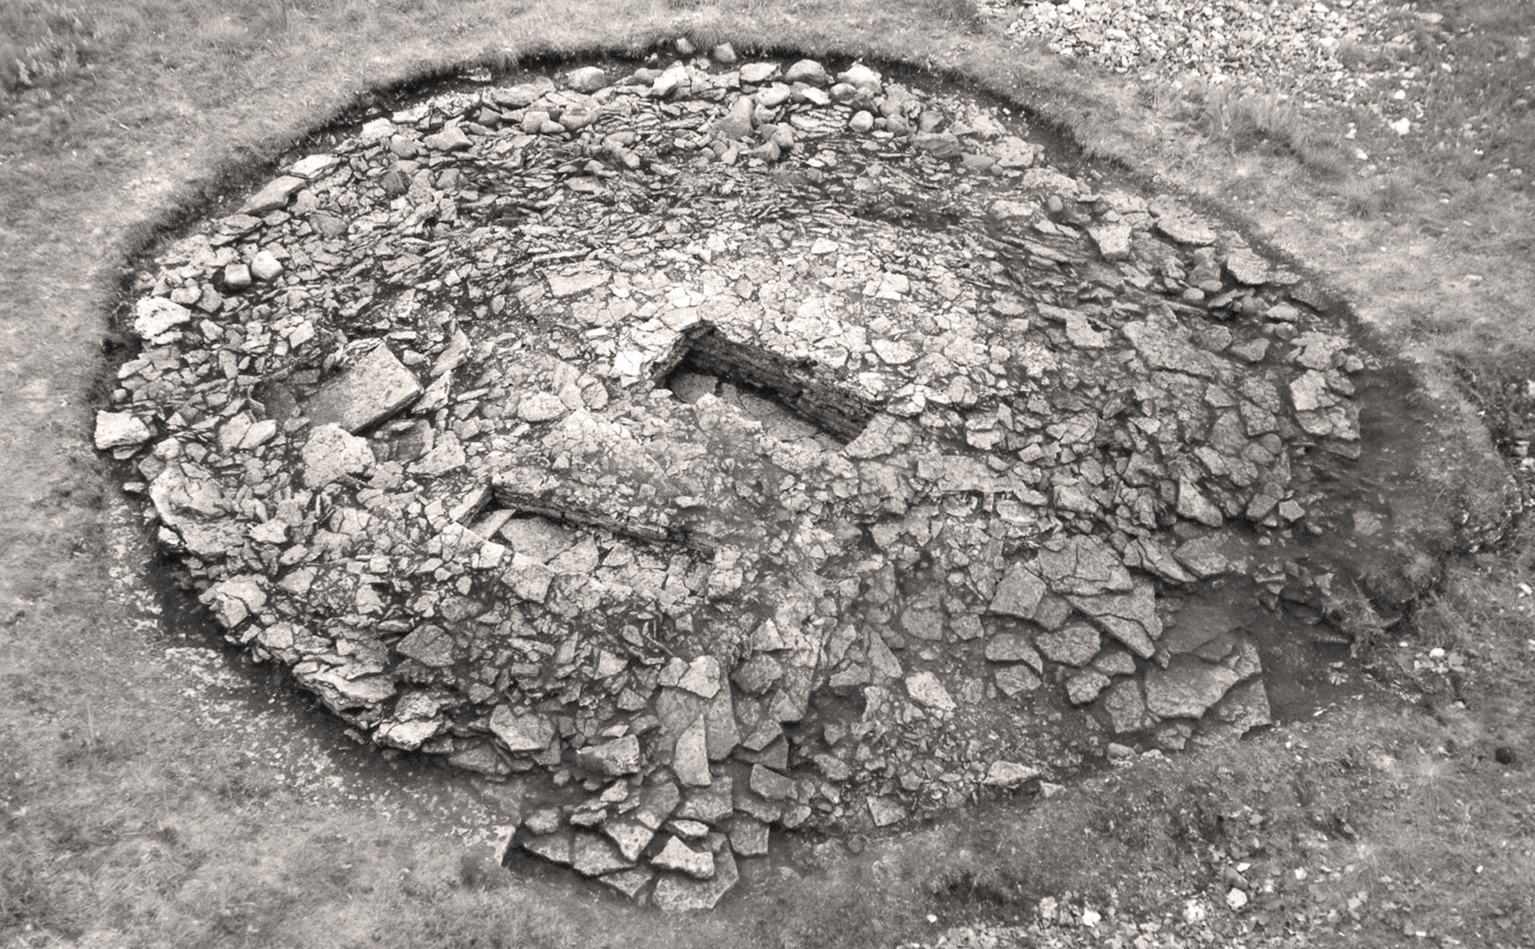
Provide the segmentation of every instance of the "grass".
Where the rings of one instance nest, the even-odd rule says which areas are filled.
[[[1030,923],[1042,901],[1174,925],[1189,898],[1223,899],[1222,873],[1241,864],[1261,895],[1247,914],[1219,917],[1218,944],[1298,930],[1315,945],[1391,945],[1450,937],[1465,945],[1527,945],[1535,924],[1535,781],[1535,594],[1535,546],[1528,537],[1452,562],[1404,626],[1366,630],[1379,689],[1367,700],[1249,741],[1103,773],[1045,801],[1004,801],[966,822],[920,828],[857,857],[813,850],[823,870],[796,877],[767,873],[719,915],[683,922],[653,916],[554,879],[513,878],[446,835],[426,805],[382,804],[367,796],[379,772],[296,711],[278,723],[327,753],[346,787],[323,793],[271,770],[260,737],[206,719],[153,636],[108,594],[110,479],[87,445],[91,410],[112,342],[104,319],[124,259],[176,215],[235,189],[308,128],[355,103],[364,89],[478,60],[503,68],[535,55],[690,36],[697,45],[870,54],[950,70],[1025,102],[1073,131],[1089,151],[1232,206],[1274,245],[1325,271],[1375,330],[1428,362],[1455,366],[1502,449],[1517,460],[1533,439],[1531,379],[1535,379],[1535,224],[1526,180],[1534,173],[1529,44],[1535,13],[1519,0],[1426,0],[1415,9],[1445,15],[1439,28],[1403,13],[1400,45],[1340,53],[1354,69],[1398,61],[1427,75],[1419,131],[1400,138],[1362,112],[1324,114],[1261,94],[1143,88],[1010,45],[966,3],[931,0],[801,2],[310,0],[284,6],[277,0],[228,0],[213,17],[195,0],[18,0],[0,7],[0,307],[0,657],[0,945],[115,944],[134,946],[877,946],[926,937],[955,922]]]

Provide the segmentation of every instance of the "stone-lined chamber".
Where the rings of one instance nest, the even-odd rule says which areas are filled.
[[[1271,721],[1258,643],[1239,619],[1201,606],[1203,591],[1232,582],[1274,611],[1294,602],[1314,620],[1344,579],[1334,559],[1295,552],[1318,534],[1395,538],[1389,504],[1330,495],[1362,448],[1354,380],[1370,363],[1297,278],[1170,197],[1105,187],[1050,166],[1005,109],[951,94],[919,92],[860,64],[833,75],[818,62],[732,64],[698,58],[655,68],[592,67],[440,94],[342,133],[332,149],[297,160],[238,209],[163,249],[128,316],[144,348],[122,367],[97,443],[136,463],[159,530],[232,640],[291,669],[296,680],[375,741],[521,784],[525,802],[514,845],[668,908],[710,907],[737,879],[736,857],[764,854],[771,827],[861,832],[1069,773],[1108,742],[1176,750],[1196,734],[1238,734]]]

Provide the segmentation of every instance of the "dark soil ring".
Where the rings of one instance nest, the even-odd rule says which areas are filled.
[[[629,72],[609,66],[445,92],[344,134],[332,151],[300,159],[238,209],[164,249],[130,314],[144,350],[124,366],[97,444],[137,461],[160,531],[231,638],[274,661],[375,741],[525,784],[519,846],[673,909],[711,905],[736,879],[734,856],[764,854],[770,826],[854,834],[1066,775],[1109,750],[1178,749],[1194,735],[1237,735],[1271,720],[1264,661],[1314,637],[1322,615],[1374,621],[1352,578],[1365,571],[1387,592],[1454,531],[1427,513],[1407,530],[1391,483],[1409,464],[1360,437],[1371,411],[1411,425],[1406,383],[1350,342],[1349,328],[1294,276],[1177,201],[1050,165],[1020,116],[951,91],[922,93],[858,64],[833,77],[817,63],[731,65],[700,60]]]

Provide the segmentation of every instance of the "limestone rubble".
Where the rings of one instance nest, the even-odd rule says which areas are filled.
[[[711,907],[738,877],[734,856],[764,853],[769,829],[869,830],[1070,771],[1105,736],[1178,746],[1197,726],[1242,731],[1269,720],[1257,648],[1240,628],[1175,638],[1177,599],[1221,577],[1258,578],[1271,601],[1308,598],[1315,580],[1284,553],[1326,485],[1315,466],[1361,451],[1353,381],[1366,364],[1297,278],[1170,197],[1131,192],[1043,162],[1044,151],[1003,108],[900,84],[859,63],[839,72],[815,62],[714,64],[702,59],[649,68],[596,67],[441,93],[347,131],[331,150],[296,161],[240,207],[163,250],[131,311],[144,349],[123,365],[97,443],[136,464],[165,548],[176,553],[229,638],[276,662],[379,745],[431,755],[491,776],[538,776],[516,845],[672,909]]]

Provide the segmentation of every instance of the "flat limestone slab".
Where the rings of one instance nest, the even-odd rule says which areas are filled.
[[[414,375],[397,359],[386,345],[379,345],[359,357],[343,373],[326,383],[307,403],[306,414],[316,427],[327,424],[335,424],[354,434],[392,416],[419,395],[422,389]]]

